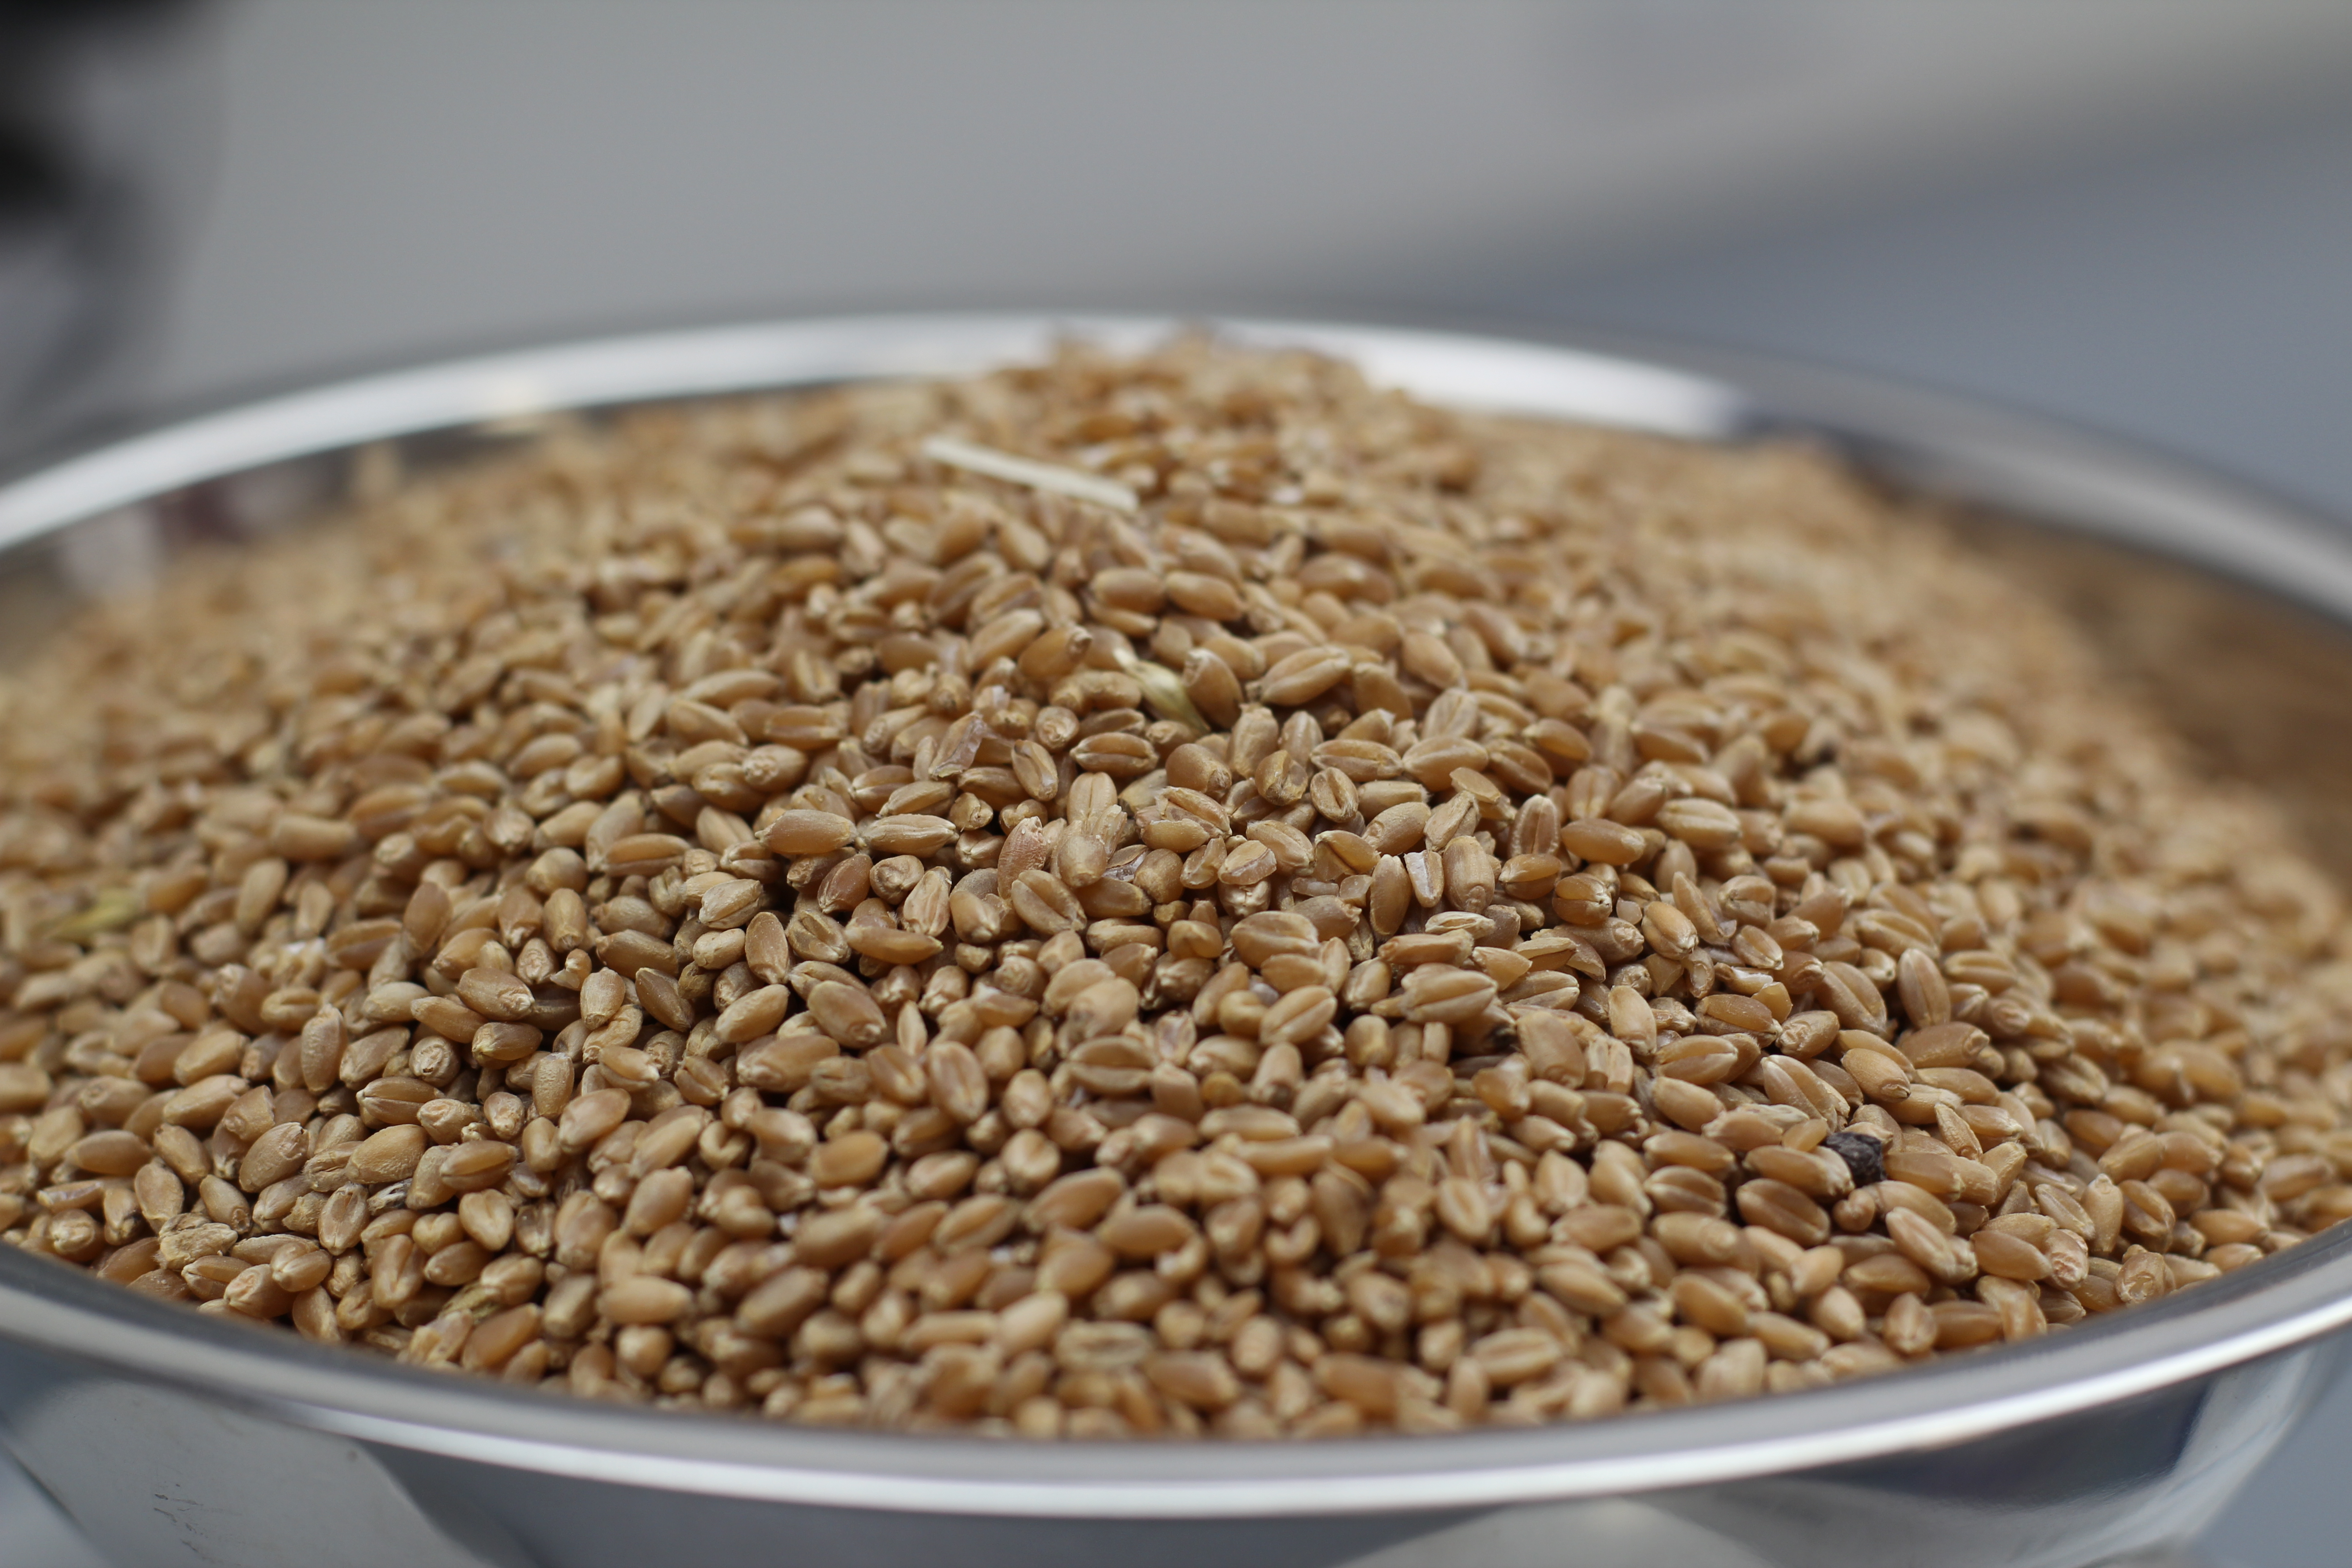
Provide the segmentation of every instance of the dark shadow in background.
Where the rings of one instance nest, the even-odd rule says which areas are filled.
[[[153,330],[171,254],[171,226],[200,193],[203,148],[211,115],[184,68],[193,37],[213,8],[203,0],[0,0],[0,461],[97,416],[120,395],[136,369],[136,351]]]

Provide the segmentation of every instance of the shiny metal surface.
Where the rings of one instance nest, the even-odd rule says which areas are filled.
[[[570,1402],[412,1370],[169,1308],[0,1247],[0,1440],[121,1568],[193,1562],[582,1567],[677,1560],[685,1543],[705,1563],[1191,1563],[1352,1565],[1468,1563],[1770,1565],[1868,1559],[1880,1564],[2084,1564],[2187,1542],[2285,1436],[2337,1367],[2352,1310],[2352,1233],[2336,1233],[2196,1290],[2042,1341],[1813,1393],[1546,1430],[1285,1445],[1042,1446],[825,1431]],[[257,526],[299,510],[351,447],[572,407],[879,375],[957,373],[1037,353],[1063,330],[1131,342],[1166,331],[1159,321],[914,316],[852,319],[613,341],[383,376],[196,421],[65,462],[0,489],[0,582],[106,587],[129,551],[153,564],[235,494]],[[2198,561],[2352,620],[2352,548],[2313,518],[2162,461],[1939,399],[1769,365],[1631,360],[1488,340],[1290,323],[1234,323],[1234,336],[1321,346],[1426,396],[1715,438],[1785,426],[1827,433],[1895,475]]]

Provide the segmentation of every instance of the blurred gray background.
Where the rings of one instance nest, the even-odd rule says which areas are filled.
[[[0,0],[0,460],[16,463],[110,426],[351,370],[580,332],[810,310],[990,304],[1274,311],[1646,332],[1795,353],[1971,391],[2175,447],[2352,518],[2352,6],[2342,0],[1563,0],[1551,4],[1189,0]],[[2206,1546],[2207,1561],[2246,1568],[2337,1568],[2352,1506],[2333,1475],[2352,1437],[2352,1394],[2273,1465]],[[0,1568],[84,1568],[41,1500],[0,1469]]]

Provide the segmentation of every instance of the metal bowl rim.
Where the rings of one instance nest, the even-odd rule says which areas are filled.
[[[1818,1391],[1538,1429],[1298,1442],[1064,1444],[846,1432],[574,1401],[407,1368],[170,1308],[26,1254],[0,1247],[0,1338],[342,1436],[547,1473],[709,1495],[901,1511],[1064,1518],[1239,1518],[1485,1507],[1753,1479],[1959,1443],[2188,1385],[2352,1323],[2352,1227],[2344,1227],[2197,1289],[2027,1344],[1972,1352]],[[1589,419],[1706,440],[1780,428],[1820,435],[1962,494],[2183,556],[2352,620],[2352,549],[2324,520],[2202,470],[2046,422],[1864,377],[1665,344],[1603,354],[1514,340],[1315,322],[1219,320],[1206,324],[1245,342],[1303,344],[1361,360],[1376,376],[1436,399]],[[1037,353],[1064,334],[1139,345],[1189,323],[1152,317],[912,314],[821,319],[595,340],[371,376],[199,417],[72,457],[0,488],[0,548],[37,541],[89,517],[191,483],[377,439],[545,412],[877,376],[961,374]]]

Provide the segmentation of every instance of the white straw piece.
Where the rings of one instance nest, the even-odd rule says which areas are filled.
[[[1038,489],[1065,495],[1123,511],[1136,511],[1140,502],[1134,489],[1123,484],[1071,468],[1034,460],[947,436],[927,437],[920,449],[925,457],[945,465]]]

